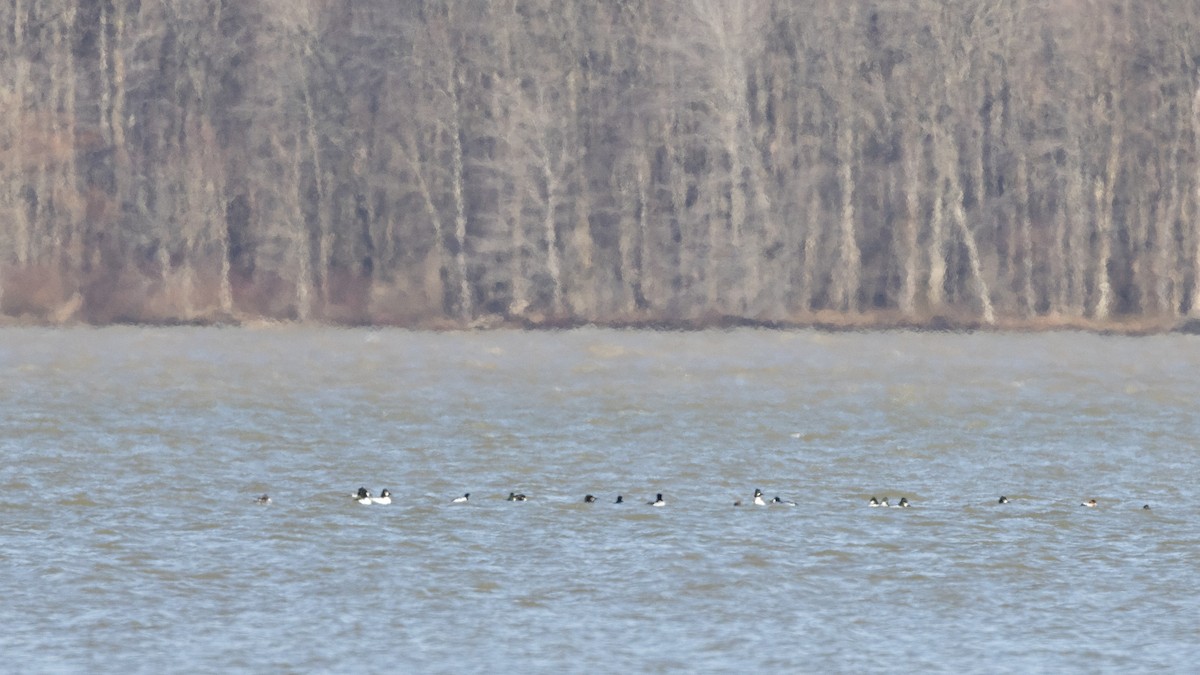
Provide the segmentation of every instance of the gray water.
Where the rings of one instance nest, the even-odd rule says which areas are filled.
[[[435,333],[283,327],[256,329],[5,329],[0,334],[0,669],[9,672],[626,672],[836,671],[1099,672],[1188,671],[1200,656],[1200,583],[1196,495],[1200,340],[1184,336],[1127,338],[1071,333],[1033,335],[720,331],[689,333],[614,331]],[[394,492],[391,506],[360,506],[348,496],[360,486]],[[800,505],[746,507],[755,487]],[[867,509],[870,496],[910,499],[911,509]],[[659,491],[668,502],[662,509],[645,505]],[[531,496],[524,504],[503,499],[514,490]],[[274,504],[253,503],[265,491]]]

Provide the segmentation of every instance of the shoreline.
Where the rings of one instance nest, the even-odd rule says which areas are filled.
[[[971,318],[954,318],[938,315],[922,321],[895,316],[885,312],[853,314],[827,313],[822,312],[801,318],[785,319],[756,319],[732,316],[719,316],[690,319],[656,319],[652,318],[596,320],[526,317],[482,316],[467,322],[442,318],[397,322],[361,322],[281,319],[253,316],[142,319],[93,322],[74,319],[55,321],[40,317],[0,315],[0,328],[99,328],[120,326],[163,327],[196,327],[260,328],[282,326],[320,326],[340,328],[365,328],[441,332],[506,330],[554,331],[589,327],[617,330],[646,330],[672,332],[694,332],[743,328],[784,331],[811,330],[828,333],[857,332],[928,332],[1045,333],[1070,332],[1137,337],[1172,334],[1200,335],[1200,319],[1184,317],[1174,320],[1133,317],[1104,321],[1080,317],[1000,318],[990,325]]]

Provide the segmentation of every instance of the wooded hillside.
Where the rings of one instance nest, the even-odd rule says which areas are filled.
[[[0,19],[0,313],[33,321],[241,321],[260,318],[445,327],[496,323],[705,325],[734,321],[798,324],[1169,327],[1200,314],[1200,3],[1195,0],[611,0],[4,0]]]

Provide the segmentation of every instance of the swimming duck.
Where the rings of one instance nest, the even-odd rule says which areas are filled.
[[[1005,504],[1010,503],[1010,500],[1005,496],[1000,496],[998,502],[1000,504]]]
[[[392,500],[390,491],[385,488],[381,492],[379,497],[371,497],[371,503],[374,504],[386,505],[391,504]]]
[[[614,503],[617,504],[623,504],[623,496],[619,495],[618,495]]]
[[[893,506],[896,508],[906,508],[911,507],[906,497],[902,497],[897,505]]]
[[[1151,510],[1151,508],[1149,504],[1145,504],[1142,508],[1144,510]]]
[[[665,506],[665,501],[663,498],[662,493],[657,493],[656,498],[654,501],[647,503],[650,505],[658,507]]]
[[[352,496],[360,504],[368,505],[372,503],[372,498],[369,490],[364,487],[360,487],[356,495]]]
[[[518,494],[511,492],[506,501],[518,501],[522,502],[527,501],[526,495],[522,494]]]
[[[469,499],[469,493],[465,493],[463,496],[457,497],[452,500],[452,503],[466,503]]]
[[[263,494],[255,499],[255,503],[261,505],[268,505],[272,503],[271,498],[267,494]]]
[[[779,496],[775,496],[770,503],[775,505],[796,506],[796,502],[788,500],[782,500]]]
[[[765,505],[765,501],[763,499],[763,494],[760,489],[755,489],[753,500],[754,505],[762,506]]]
[[[596,501],[596,497],[590,494],[589,494],[585,496],[584,501],[586,503],[595,503]]]
[[[1098,505],[1096,499],[1092,499],[1088,501],[1081,504],[1081,506],[1092,508],[1096,507]]]
[[[868,504],[871,507],[878,507],[882,505],[876,497],[872,496]],[[885,499],[885,505],[886,503],[886,497]]]

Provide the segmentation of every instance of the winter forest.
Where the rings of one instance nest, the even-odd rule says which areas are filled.
[[[1144,332],[1172,329],[1200,317],[1200,1],[1146,0],[4,0],[0,10],[0,310],[8,323],[236,323],[275,320],[445,328],[500,325],[763,325],[1074,328]]]

